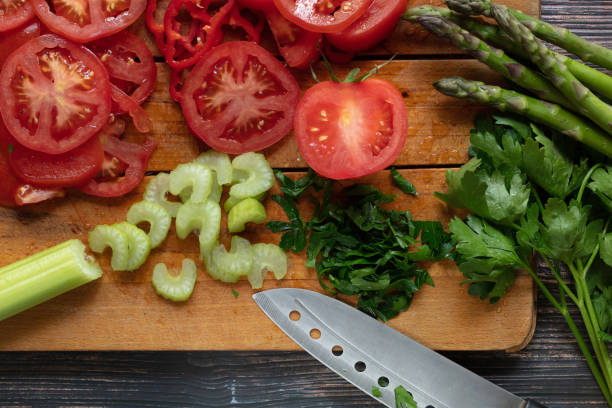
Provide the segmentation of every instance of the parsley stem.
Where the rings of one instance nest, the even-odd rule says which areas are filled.
[[[580,203],[581,203],[582,198],[587,185],[591,177],[595,170],[602,166],[601,163],[598,163],[592,167],[591,168],[588,172],[584,178],[578,193],[576,200]]]
[[[531,187],[533,188],[531,189],[534,195],[536,200],[541,214],[544,212],[544,207],[537,191],[535,187]]]
[[[561,276],[558,268],[558,264],[553,265],[548,257],[542,255],[542,257],[553,274],[557,280],[561,289],[569,296],[572,301],[576,304],[578,303],[578,299],[572,290],[567,285],[565,281]],[[564,300],[564,296],[563,298],[562,300]]]

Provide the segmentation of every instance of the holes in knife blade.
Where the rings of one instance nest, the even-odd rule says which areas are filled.
[[[310,331],[310,336],[311,338],[316,340],[320,338],[321,336],[321,332],[320,330],[315,328]]]
[[[359,361],[355,363],[354,367],[356,371],[360,372],[364,372],[366,369],[366,365],[363,361]]]
[[[296,321],[300,320],[301,316],[300,312],[299,312],[295,310],[290,312],[289,316],[292,321]]]
[[[380,376],[378,380],[378,385],[382,387],[387,387],[389,384],[390,383],[388,378],[383,376]]]
[[[343,353],[343,349],[341,346],[337,345],[336,345],[332,347],[332,351],[331,349],[333,355],[338,357],[342,355]]]

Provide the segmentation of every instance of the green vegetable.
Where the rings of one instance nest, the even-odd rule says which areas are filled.
[[[170,174],[169,181],[169,190],[174,195],[178,195],[186,189],[191,188],[191,193],[188,200],[195,203],[202,203],[208,198],[211,193],[213,185],[213,181],[212,172],[209,167],[203,164],[192,162],[178,165]]]
[[[236,233],[244,231],[246,223],[251,222],[258,224],[264,223],[266,219],[266,212],[264,206],[257,200],[253,198],[248,198],[241,201],[231,208],[228,215],[228,229],[230,233]]]
[[[266,160],[264,154],[254,153],[251,152],[240,155],[234,158],[232,162],[232,167],[234,172],[241,173],[246,175],[244,179],[230,188],[230,195],[239,199],[243,199],[257,196],[269,190],[274,185],[274,174],[269,164]]]
[[[417,405],[411,393],[408,392],[402,385],[394,389],[395,396],[395,400],[396,408],[417,408]]]
[[[229,213],[234,206],[240,202],[244,200],[245,199],[240,199],[236,197],[230,196],[229,196],[224,203],[223,207],[225,211],[225,212]],[[266,196],[266,192],[264,192],[252,198],[253,198],[259,201],[262,201]]]
[[[219,204],[208,200],[202,203],[186,202],[178,211],[175,224],[177,236],[181,239],[185,239],[193,230],[199,230],[200,259],[207,259],[213,249],[218,243],[221,221],[221,210]]]
[[[383,395],[379,388],[375,386],[372,386],[372,395],[375,397],[379,398]]]
[[[253,262],[253,255],[249,241],[238,236],[233,236],[231,242],[231,248],[228,253],[226,249],[222,244],[213,249],[210,257],[206,258],[206,268],[210,276],[223,282],[230,283],[236,283],[241,276],[247,276],[251,270]]]
[[[89,234],[89,246],[92,251],[98,253],[102,253],[106,247],[112,248],[111,268],[116,271],[122,271],[127,270],[129,259],[129,247],[127,234],[111,225],[97,225]]]
[[[148,235],[151,242],[151,248],[155,248],[161,244],[165,239],[167,235],[171,225],[172,218],[166,209],[156,202],[142,201],[132,205],[127,214],[126,218],[129,223],[136,225],[143,222],[149,223],[150,227]]]
[[[151,179],[147,186],[143,195],[143,200],[156,203],[165,208],[171,217],[176,217],[176,214],[182,203],[177,202],[172,202],[168,200],[167,195],[169,192],[169,173],[160,173]]]
[[[234,289],[232,289],[232,293],[235,298],[238,298],[239,297],[239,293]]]
[[[248,280],[253,289],[260,289],[263,285],[264,278],[267,271],[271,271],[277,280],[283,279],[287,272],[287,267],[288,261],[286,253],[277,245],[271,244],[258,243],[251,246],[253,257],[253,262],[251,270],[248,276]]]
[[[176,302],[183,302],[189,299],[193,291],[196,282],[197,272],[196,265],[191,259],[185,258],[182,263],[182,267],[181,272],[177,275],[170,274],[165,264],[161,262],[155,266],[153,272],[152,283],[157,293],[166,299]]]
[[[358,296],[358,305],[362,311],[386,321],[409,307],[414,294],[425,284],[433,285],[433,281],[427,271],[417,265],[417,261],[430,261],[450,257],[454,244],[439,222],[413,221],[410,213],[383,209],[380,205],[393,201],[394,197],[384,194],[371,185],[358,184],[345,188],[332,199],[332,182],[310,174],[303,179],[293,181],[278,172],[277,176],[283,188],[292,194],[275,195],[271,198],[284,209],[289,221],[271,221],[266,225],[271,231],[283,233],[279,246],[284,250],[301,251],[307,247],[307,267],[315,267],[322,286],[329,292]],[[302,220],[294,200],[306,192],[308,187],[323,189],[322,198],[308,197],[315,203],[316,209],[312,219],[306,222]]]
[[[550,127],[586,145],[607,156],[612,158],[612,140],[598,128],[580,117],[558,106],[538,100],[514,91],[508,90],[495,86],[487,85],[481,82],[466,80],[459,77],[452,77],[440,80],[434,84],[435,88],[442,93],[449,96],[468,99],[491,105],[503,112],[510,112],[520,114],[534,121]]]
[[[4,267],[0,268],[0,321],[5,319],[96,279],[102,276],[102,270],[85,252],[85,246],[80,240],[70,240]]]
[[[134,225],[128,222],[123,222],[112,226],[112,227],[124,233],[127,237],[128,249],[128,261],[125,270],[132,271],[138,269],[147,259],[151,249],[151,243],[150,239],[146,233]]]
[[[405,178],[395,169],[391,169],[391,175],[393,180],[400,190],[406,194],[418,196],[418,193],[414,185],[410,181]]]
[[[203,164],[207,166],[216,173],[217,180],[219,185],[231,184],[232,180],[232,165],[229,156],[225,153],[220,152],[213,150],[209,150],[202,153],[194,160],[194,162]]]
[[[456,172],[448,172],[448,194],[436,194],[451,206],[471,209],[472,213],[465,221],[455,218],[448,224],[453,238],[457,243],[455,258],[472,295],[495,302],[499,301],[513,284],[517,270],[523,269],[529,272],[543,294],[562,315],[571,329],[606,400],[612,405],[612,361],[605,341],[612,328],[612,275],[607,264],[612,265],[612,235],[607,232],[611,219],[612,173],[600,164],[593,164],[588,152],[553,130],[539,127],[511,116],[496,116],[492,118],[479,118],[471,135],[470,153],[474,158]],[[541,257],[551,270],[555,287],[553,291],[537,274],[530,262],[534,252]],[[592,348],[587,344],[569,311],[568,300],[574,303],[578,309]],[[567,266],[572,284],[567,283],[561,271],[563,264]],[[504,182],[497,187],[490,181],[498,179]],[[520,180],[513,189],[513,180]]]

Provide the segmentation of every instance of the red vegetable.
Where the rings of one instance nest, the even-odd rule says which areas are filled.
[[[0,4],[0,32],[3,32],[15,29],[33,18],[34,14],[31,4],[28,0],[3,0]]]
[[[274,0],[274,4],[283,16],[297,25],[306,30],[314,32],[329,33],[342,31],[348,27],[362,15],[364,14],[372,0],[352,0],[348,1],[342,0]]]
[[[40,36],[41,30],[40,22],[36,19],[30,22],[9,31],[3,32],[0,36],[0,69],[5,61],[11,53],[29,40],[36,37]]]

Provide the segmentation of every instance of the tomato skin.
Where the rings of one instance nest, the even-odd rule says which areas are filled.
[[[392,164],[403,149],[407,136],[407,113],[401,93],[389,82],[378,79],[370,79],[357,83],[322,82],[307,90],[297,108],[294,123],[294,130],[301,154],[311,168],[321,175],[333,179],[345,179],[361,177],[381,170]]]
[[[12,52],[31,39],[41,35],[41,24],[36,18],[34,20],[23,25],[15,28],[9,31],[4,32],[0,37],[0,68],[2,67],[5,61]]]
[[[326,35],[327,40],[335,47],[341,50],[355,53],[369,49],[382,41],[392,33],[398,21],[406,9],[407,5],[407,0],[373,0],[366,12],[355,22],[343,31],[335,33],[330,33]]]
[[[329,33],[338,32],[347,28],[363,14],[364,14],[372,0],[353,0],[349,2],[351,6],[349,10],[344,10],[342,6],[343,0],[274,0],[274,3],[279,12],[290,21],[304,29],[312,32]],[[333,5],[331,9],[325,10],[326,5]],[[323,7],[321,11],[316,10],[316,7]],[[335,11],[336,6],[340,8]]]
[[[8,3],[5,7],[0,7],[0,32],[4,32],[15,29],[33,18],[34,18],[34,12],[32,6],[28,0],[13,0],[13,4],[18,5],[17,9],[12,8]],[[3,6],[3,2],[0,6]]]
[[[228,42],[222,44],[205,54],[189,74],[182,87],[180,102],[188,125],[193,133],[212,148],[226,153],[235,154],[261,150],[277,142],[290,131],[299,95],[299,87],[295,79],[282,63],[259,45],[249,42]]]
[[[12,53],[6,61],[0,73],[0,113],[9,132],[18,142],[30,149],[50,154],[60,154],[71,150],[84,143],[102,129],[108,119],[111,108],[111,98],[108,73],[96,56],[86,48],[52,34],[48,34],[30,40]],[[31,96],[27,92],[36,94]]]
[[[244,7],[251,9],[263,11],[276,10],[273,0],[238,0],[239,3]]]

